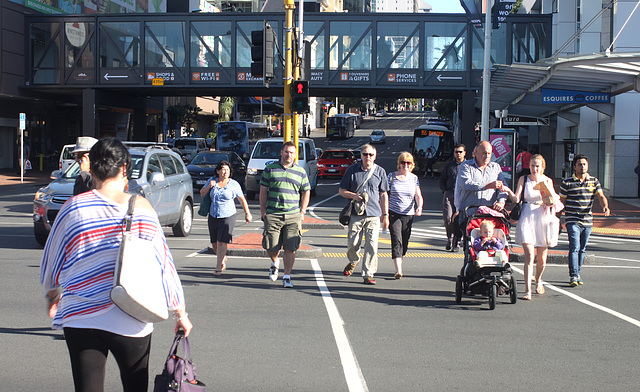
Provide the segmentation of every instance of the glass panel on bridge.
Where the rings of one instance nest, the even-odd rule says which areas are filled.
[[[400,24],[396,22],[379,22],[377,25],[377,67],[398,69],[402,68],[417,69],[419,66],[419,26],[418,22]]]
[[[325,58],[324,53],[325,45],[324,22],[308,21],[304,21],[304,38],[311,43],[311,69],[323,69],[325,66]]]
[[[466,38],[467,24],[459,23],[435,22],[437,23],[425,23],[425,70],[450,71],[461,71],[466,70]]]
[[[185,42],[186,30],[184,22],[148,22],[146,25],[147,28],[145,40],[146,47],[145,56],[145,65],[148,67],[158,68],[181,67],[185,67]]]
[[[191,44],[191,57],[190,61],[191,67],[231,67],[232,48],[231,35],[231,22],[209,23],[211,22],[193,22],[192,27],[190,40]]]
[[[59,29],[61,25],[58,23],[34,23],[30,25],[31,61],[32,77],[34,84],[56,84],[60,83],[59,50],[60,46],[61,36]]]
[[[140,35],[140,22],[109,22],[101,24],[100,45],[100,52],[99,63],[101,67],[114,68],[136,67],[140,66],[140,52],[141,48]]]
[[[371,70],[371,22],[353,22],[349,23],[339,22],[330,22],[330,69],[333,70],[341,69],[346,70]]]

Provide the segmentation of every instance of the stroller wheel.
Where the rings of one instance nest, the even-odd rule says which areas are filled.
[[[455,300],[458,305],[462,302],[462,297],[463,285],[462,278],[459,274],[456,278],[455,295]]]
[[[509,284],[510,298],[510,300],[511,304],[515,304],[517,300],[517,290],[515,278],[514,278],[512,274]]]
[[[491,310],[495,309],[497,293],[497,284],[495,278],[494,278],[490,285],[488,294],[489,298],[489,309]]]

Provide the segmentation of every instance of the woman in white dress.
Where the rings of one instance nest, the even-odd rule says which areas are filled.
[[[515,194],[512,190],[505,187],[505,191],[509,194],[510,199],[517,204],[524,195],[523,206],[516,230],[516,242],[522,245],[525,257],[524,267],[525,283],[525,291],[523,299],[528,300],[532,299],[531,281],[533,273],[533,264],[534,256],[537,256],[535,278],[537,294],[543,294],[545,290],[541,278],[546,266],[548,245],[556,246],[558,233],[557,227],[549,224],[550,216],[554,214],[552,207],[559,198],[554,190],[552,180],[544,174],[546,163],[543,155],[537,154],[531,157],[529,166],[531,174],[519,178]],[[547,198],[546,191],[550,191]],[[549,232],[554,229],[555,233]]]

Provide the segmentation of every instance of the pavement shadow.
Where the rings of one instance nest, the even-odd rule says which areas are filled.
[[[16,328],[0,327],[0,335],[24,335],[39,336],[50,337],[54,340],[64,340],[63,332],[59,331],[55,331],[48,327],[22,328]]]

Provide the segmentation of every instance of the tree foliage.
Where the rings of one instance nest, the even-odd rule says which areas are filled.
[[[434,108],[437,112],[439,117],[447,119],[450,121],[452,121],[455,110],[456,112],[457,101],[453,99],[441,99],[435,102]]]
[[[188,104],[177,103],[166,108],[168,127],[170,134],[175,136],[178,128],[184,125],[189,136],[195,131],[190,130],[198,121],[199,117],[199,113],[202,109],[197,106],[192,106]]]

